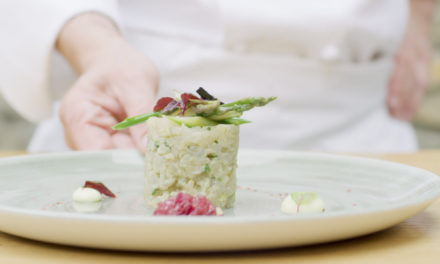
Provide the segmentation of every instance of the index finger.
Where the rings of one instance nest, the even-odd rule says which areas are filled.
[[[72,144],[72,149],[90,150],[109,149],[115,148],[114,147],[110,133],[104,128],[88,123],[83,123],[77,126],[77,129],[74,129],[75,132],[71,133],[70,136]]]
[[[120,100],[128,116],[134,116],[150,112],[153,110],[154,103],[155,99],[155,88],[142,82],[136,85],[136,87],[131,87],[127,90],[125,92]],[[146,148],[146,133],[147,133],[145,124],[144,123],[129,128],[130,134],[136,147],[142,151]]]

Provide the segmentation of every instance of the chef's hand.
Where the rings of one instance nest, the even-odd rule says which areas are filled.
[[[79,75],[78,79],[61,101],[59,113],[64,129],[66,143],[70,148],[87,150],[96,149],[125,148],[137,148],[143,150],[145,146],[146,127],[141,125],[122,131],[114,131],[110,128],[127,117],[148,112],[152,110],[158,83],[158,74],[155,68],[146,57],[124,40],[115,26],[109,19],[101,15],[87,12],[72,19],[62,28],[56,43],[57,48],[70,63]]]
[[[404,38],[395,58],[395,67],[391,77],[388,89],[387,104],[390,114],[396,118],[408,121],[412,120],[422,100],[428,85],[429,77],[429,64],[431,60],[431,41],[430,34],[432,13],[434,2],[433,0],[413,0],[411,3],[411,11],[410,20]]]

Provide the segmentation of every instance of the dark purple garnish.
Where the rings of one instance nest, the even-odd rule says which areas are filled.
[[[200,100],[200,98],[192,94],[188,93],[182,93],[181,95],[181,99],[180,101],[176,101],[176,100],[170,97],[163,97],[158,100],[153,110],[156,112],[160,112],[164,114],[169,114],[173,112],[177,109],[179,108],[181,111],[181,115],[183,116],[185,112],[188,108],[191,103],[192,103],[191,100]]]
[[[84,188],[92,188],[105,195],[114,198],[116,198],[115,194],[112,193],[103,183],[99,182],[90,181],[86,181],[83,187]]]
[[[180,103],[177,101],[173,99],[173,101],[169,102],[167,106],[161,111],[164,114],[168,114],[173,112],[177,109],[180,108]]]
[[[207,100],[217,100],[217,98],[216,98],[207,92],[204,88],[201,87],[196,90],[196,91],[200,96],[202,99]]]
[[[181,106],[180,104],[181,112],[182,117],[183,115],[186,110],[191,102],[190,100],[192,99],[195,100],[199,100],[201,99],[192,94],[188,93],[182,93],[181,96]]]
[[[174,101],[174,99],[170,97],[163,97],[159,99],[156,104],[153,110],[156,112],[160,111],[166,107],[170,102]]]

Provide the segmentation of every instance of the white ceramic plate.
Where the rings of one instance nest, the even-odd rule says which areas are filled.
[[[275,151],[252,151],[240,150],[236,202],[234,209],[226,210],[223,217],[192,216],[164,217],[152,216],[152,212],[143,205],[143,162],[139,152],[129,151],[77,152],[29,156],[0,159],[0,231],[36,240],[76,246],[128,250],[167,251],[207,251],[253,249],[303,245],[345,239],[378,231],[396,224],[422,210],[440,194],[440,181],[438,176],[424,170],[408,166],[376,160],[332,155]],[[71,199],[72,192],[86,180],[101,181],[117,194],[117,199],[106,199],[97,213],[79,213],[74,209]],[[296,191],[316,191],[327,205],[325,213],[287,216],[280,213],[280,204],[286,193]]]

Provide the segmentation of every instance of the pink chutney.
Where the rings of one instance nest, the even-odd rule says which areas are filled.
[[[175,196],[173,196],[163,202],[159,202],[155,211],[154,210],[154,215],[216,215],[216,208],[206,197],[201,195],[193,196],[190,194],[180,192]]]

